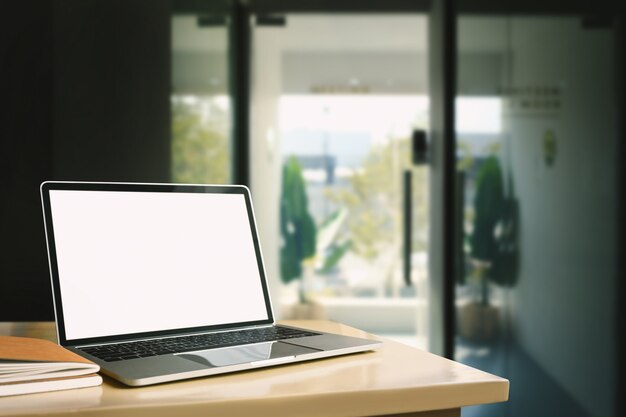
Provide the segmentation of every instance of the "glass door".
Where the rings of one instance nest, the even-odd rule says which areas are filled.
[[[458,222],[460,228],[456,244],[461,254],[456,289],[456,360],[512,380],[509,403],[466,409],[463,415],[603,416],[618,415],[614,406],[621,402],[612,388],[617,382],[616,321],[618,277],[618,195],[618,120],[618,75],[616,59],[619,55],[612,20],[573,15],[563,16],[490,15],[459,16],[458,94],[457,99],[457,174],[459,179]]]
[[[230,183],[232,179],[231,170],[233,153],[231,135],[232,117],[230,93],[229,48],[229,6],[224,2],[197,2],[190,7],[189,2],[177,0],[172,2],[171,33],[171,181],[182,183]]]
[[[252,20],[252,51],[251,184],[274,303],[282,318],[322,318],[334,320],[422,347],[427,348],[428,307],[429,168],[425,165],[414,165],[412,155],[412,137],[429,128],[428,61],[428,20],[425,13],[382,14],[362,13],[283,13],[279,15],[256,14]],[[409,220],[412,225],[409,239],[403,233]],[[411,267],[407,275],[403,255],[409,259]],[[410,172],[412,182],[404,182]]]

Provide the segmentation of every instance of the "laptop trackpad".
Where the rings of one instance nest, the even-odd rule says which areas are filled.
[[[293,357],[318,351],[314,349],[281,342],[267,342],[258,344],[234,347],[207,350],[190,353],[183,353],[176,355],[180,358],[186,359],[211,367],[218,367],[238,364],[255,362],[288,357]]]

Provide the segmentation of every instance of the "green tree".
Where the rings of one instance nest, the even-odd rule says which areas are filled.
[[[477,173],[474,206],[473,228],[469,238],[470,249],[469,253],[473,267],[472,275],[481,283],[481,304],[489,305],[489,281],[501,285],[514,285],[517,279],[518,253],[517,230],[519,222],[518,205],[514,194],[512,181],[509,176],[509,196],[505,193],[503,172],[498,157],[491,154],[480,166]]]
[[[472,233],[470,237],[471,255],[472,257],[481,261],[492,263],[497,255],[498,246],[495,230],[501,218],[505,201],[504,193],[502,172],[498,158],[492,154],[481,165],[478,172],[476,181],[477,185],[474,203],[474,225]]]
[[[283,166],[282,179],[282,186],[280,204],[280,230],[282,238],[282,245],[280,249],[280,265],[281,279],[285,284],[301,277],[302,271],[302,261],[316,254],[316,226],[314,220],[309,211],[305,184],[300,164],[296,158],[291,155]]]
[[[202,108],[198,102],[186,102],[180,99],[174,99],[172,105],[172,181],[183,183],[210,183],[221,184],[229,182],[229,146],[227,136],[220,132],[216,122],[212,122],[203,118]]]
[[[409,139],[396,139],[372,148],[366,157],[361,169],[354,172],[349,181],[350,188],[337,190],[327,189],[326,197],[340,207],[345,207],[349,213],[343,233],[349,237],[350,245],[349,250],[361,257],[371,261],[375,260],[383,248],[393,244],[401,232],[402,212],[402,195],[401,180],[403,170],[411,168]],[[412,244],[414,250],[425,250],[427,243],[428,189],[427,173],[424,167],[413,168],[413,190],[414,224],[416,228]]]

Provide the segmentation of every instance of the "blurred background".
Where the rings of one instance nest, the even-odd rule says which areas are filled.
[[[26,0],[3,2],[0,18],[1,165],[0,242],[0,321],[54,320],[38,185],[45,180],[71,180],[247,184],[251,187],[272,297],[278,318],[328,318],[448,357],[512,380],[508,403],[465,408],[463,416],[624,416],[624,308],[624,198],[624,11],[612,2],[449,0],[322,1],[234,0]]]

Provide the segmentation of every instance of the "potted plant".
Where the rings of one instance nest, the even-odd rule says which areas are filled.
[[[280,206],[280,231],[282,239],[282,244],[280,250],[280,270],[281,280],[286,284],[300,278],[299,295],[300,304],[306,302],[306,292],[301,278],[303,271],[303,263],[307,258],[312,258],[316,251],[316,226],[313,218],[309,211],[307,194],[301,166],[296,157],[290,156],[283,167]]]
[[[517,234],[518,212],[517,202],[513,196],[512,183],[509,188],[509,196],[505,195],[503,175],[499,160],[495,155],[491,155],[480,165],[476,177],[476,192],[474,200],[474,213],[473,226],[468,240],[469,248],[467,255],[469,275],[469,281],[479,288],[477,298],[459,308],[458,322],[460,335],[466,339],[474,341],[487,341],[493,339],[497,333],[499,325],[499,309],[490,301],[490,284],[506,286],[515,284],[517,276]]]
[[[332,213],[317,226],[314,219],[309,210],[305,183],[301,166],[296,157],[290,155],[283,167],[282,186],[280,205],[280,229],[282,240],[280,251],[280,270],[282,282],[286,284],[298,280],[298,305],[294,306],[292,314],[295,318],[310,318],[318,314],[311,303],[311,294],[315,292],[320,276],[332,272],[351,246],[351,240],[339,239],[339,231],[348,216],[347,210],[339,209]]]

